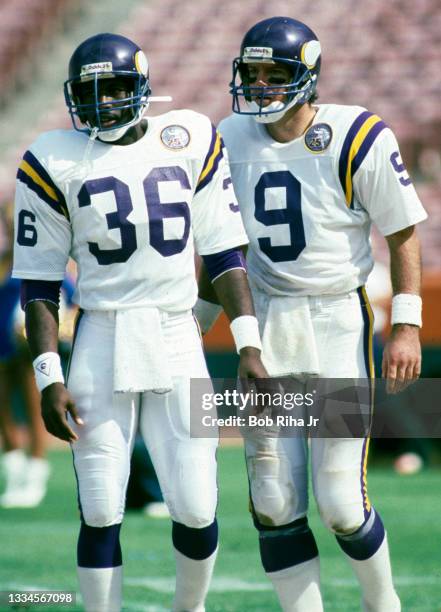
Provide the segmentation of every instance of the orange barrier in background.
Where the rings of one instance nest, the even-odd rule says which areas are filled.
[[[432,346],[437,345],[441,346],[441,271],[439,272],[428,272],[423,275],[422,295],[423,301],[423,327],[421,331],[421,340],[423,345]],[[234,345],[226,316],[223,313],[214,327],[204,338],[204,344],[207,351],[230,351],[234,350]],[[390,303],[388,307],[390,312]],[[390,330],[386,330],[386,334]]]

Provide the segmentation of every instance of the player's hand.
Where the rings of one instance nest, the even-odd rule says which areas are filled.
[[[246,347],[240,350],[240,357],[238,375],[242,391],[248,392],[253,388],[258,392],[264,393],[270,391],[269,387],[274,382],[270,378],[261,360],[260,350],[253,347]],[[252,405],[249,408],[250,414],[256,414],[262,411],[264,407]]]
[[[67,419],[67,413],[69,413],[74,421],[78,425],[83,425],[83,421],[78,415],[75,405],[66,387],[61,383],[53,383],[45,388],[42,392],[41,406],[42,410],[42,416],[47,430],[53,435],[64,441],[71,442],[78,440],[78,436],[69,425]]]
[[[243,347],[240,352],[239,370],[238,373],[240,379],[245,379],[252,378],[250,379],[268,378],[268,374],[262,363],[259,349],[252,347]]]
[[[383,355],[382,368],[382,377],[387,379],[386,392],[393,394],[398,393],[403,390],[420,376],[421,370],[421,348],[419,336],[419,328],[411,325],[400,324],[393,327],[391,335],[385,346]]]

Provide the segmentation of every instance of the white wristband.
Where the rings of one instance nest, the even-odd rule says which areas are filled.
[[[392,325],[399,324],[409,324],[422,327],[422,300],[420,296],[411,294],[402,293],[394,296],[392,300],[392,306],[391,323]]]
[[[253,347],[261,350],[262,346],[259,331],[258,322],[256,316],[244,315],[236,318],[231,322],[230,327],[235,343],[238,354],[243,347]]]
[[[219,304],[215,304],[202,299],[199,297],[193,309],[193,313],[197,320],[203,334],[207,333],[209,331],[216,321],[223,309]]]
[[[53,383],[58,382],[64,383],[64,379],[61,364],[60,356],[54,352],[47,352],[38,356],[33,362],[34,371],[37,387],[40,392],[46,387]]]

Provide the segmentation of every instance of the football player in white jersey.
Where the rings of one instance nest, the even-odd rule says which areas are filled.
[[[395,136],[379,117],[360,107],[315,103],[321,56],[320,42],[309,27],[291,18],[276,17],[259,22],[245,34],[239,56],[233,61],[233,114],[218,125],[229,154],[233,184],[250,242],[247,259],[249,276],[262,338],[262,360],[271,376],[313,375],[328,378],[372,378],[372,312],[363,286],[373,265],[369,237],[372,221],[386,238],[390,250],[393,291],[392,332],[384,351],[383,370],[391,393],[418,377],[420,370],[419,328],[421,324],[420,270],[420,246],[413,226],[427,217],[402,162]],[[285,612],[317,612],[323,609],[319,580],[319,554],[307,520],[307,480],[308,446],[302,438],[246,440],[246,453],[254,520],[259,533],[261,560]],[[392,581],[387,540],[381,518],[371,505],[366,490],[366,467],[369,439],[311,439],[310,448],[313,490],[322,520],[335,535],[360,583],[364,611],[391,612],[401,609]],[[201,286],[198,309],[217,314],[207,287]]]
[[[72,445],[81,517],[78,551],[78,572],[84,607],[89,612],[117,612],[121,609],[122,561],[119,534],[123,516],[131,450],[139,421],[173,521],[172,535],[177,569],[176,589],[173,611],[203,611],[217,550],[215,439],[190,438],[190,378],[208,378],[197,327],[191,311],[197,297],[194,263],[194,249],[204,258],[222,304],[230,318],[240,357],[240,376],[259,377],[266,375],[260,359],[260,340],[240,247],[248,242],[231,185],[230,171],[220,136],[207,117],[190,111],[175,111],[146,120],[143,116],[151,100],[147,57],[135,43],[117,34],[98,34],[80,44],[71,58],[64,94],[75,129],[44,132],[25,153],[17,174],[14,276],[22,280],[22,301],[37,383],[42,395],[42,413],[48,431]],[[57,311],[59,288],[69,255],[77,262],[78,280],[74,299],[81,309],[76,328],[68,380],[65,386],[57,349]]]

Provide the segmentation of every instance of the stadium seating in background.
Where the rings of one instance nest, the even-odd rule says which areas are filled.
[[[54,33],[63,28],[67,20],[78,7],[78,3],[74,0],[1,0],[0,5],[0,107],[5,107],[17,89],[22,89],[30,75],[35,73],[36,66],[33,57],[43,48],[47,48]]]
[[[438,0],[392,0],[386,4],[379,0],[369,0],[355,5],[349,0],[332,3],[327,0],[316,0],[312,9],[308,0],[271,0],[250,0],[246,2],[209,0],[139,0],[118,31],[136,41],[147,51],[151,69],[151,85],[155,95],[173,95],[173,104],[152,104],[149,113],[158,114],[173,108],[191,108],[207,114],[216,122],[230,112],[231,104],[228,87],[231,76],[231,59],[237,54],[243,32],[257,20],[277,14],[285,14],[306,21],[317,33],[323,46],[323,61],[319,87],[320,101],[363,105],[382,116],[395,132],[400,142],[403,158],[417,183],[417,188],[429,214],[429,220],[420,229],[424,247],[424,268],[430,270],[440,270],[441,236],[439,231],[441,191],[440,153],[441,149],[441,80],[438,75],[441,62],[441,13]],[[30,66],[29,57],[54,28],[63,28],[63,15],[80,3],[76,0],[0,0],[0,97],[8,78],[19,85],[21,76]],[[20,156],[38,132],[56,127],[66,127],[70,123],[59,90],[56,99],[47,105],[51,110],[40,122],[34,121],[17,140],[0,165],[0,201],[12,198],[15,170]],[[379,241],[376,257],[386,262],[387,254],[384,242]],[[426,172],[427,158],[432,159],[432,171]]]

